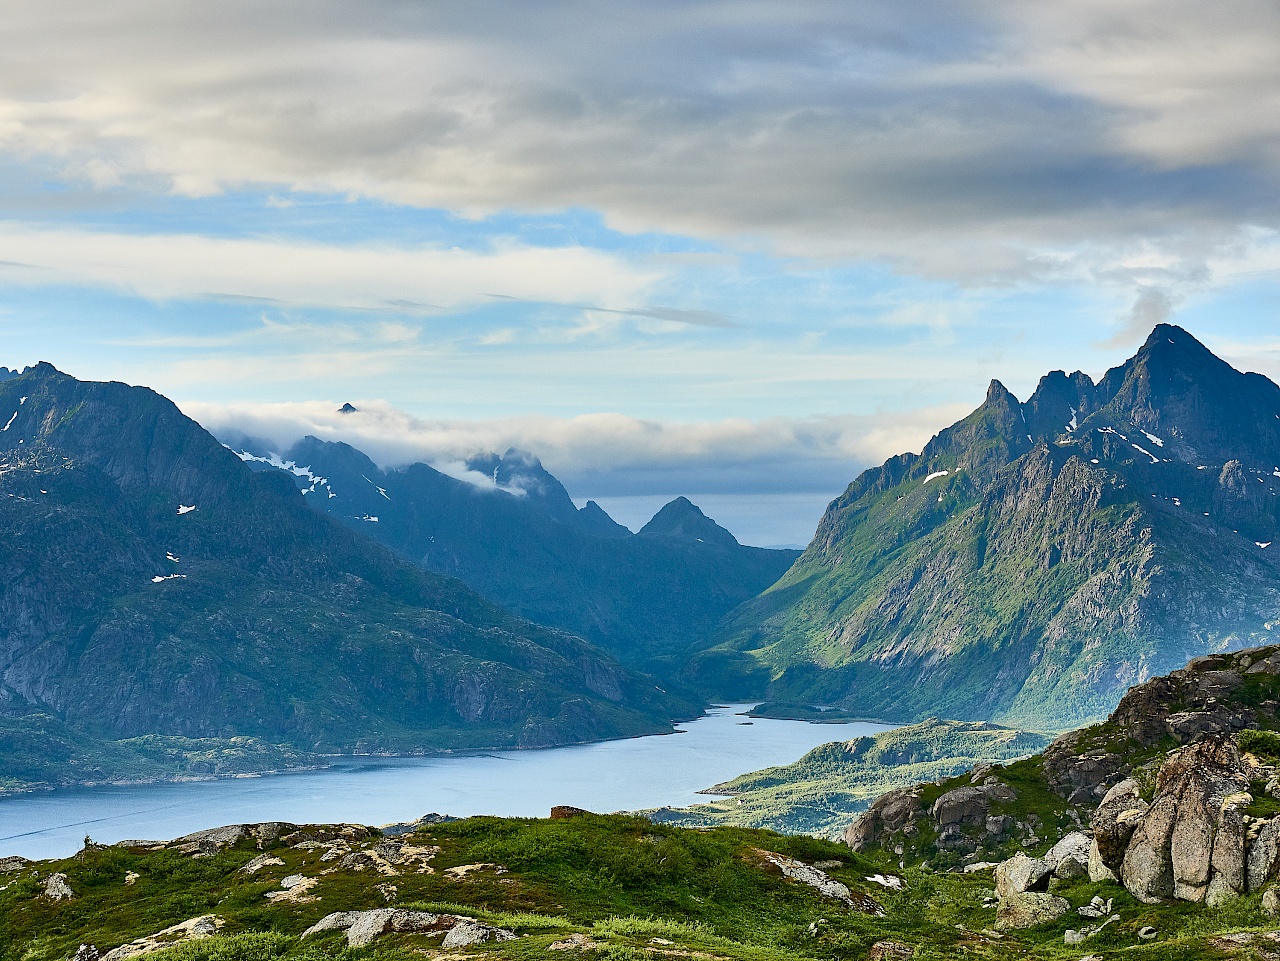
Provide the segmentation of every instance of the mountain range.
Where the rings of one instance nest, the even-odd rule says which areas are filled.
[[[592,500],[579,510],[559,481],[532,454],[518,450],[476,457],[466,464],[473,475],[491,479],[490,487],[455,478],[421,462],[385,471],[354,447],[308,436],[280,453],[264,442],[235,435],[224,439],[252,468],[283,471],[292,477],[309,506],[384,544],[429,570],[458,578],[500,606],[535,621],[572,632],[612,652],[625,663],[638,664],[666,676],[669,683],[690,683],[684,654],[704,639],[731,610],[767,588],[785,573],[800,552],[744,546],[683,496],[670,501],[636,534],[616,522]]]
[[[425,570],[308,506],[294,484],[277,472],[256,472],[163,397],[143,387],[82,382],[43,363],[0,381],[0,705],[6,738],[56,727],[66,744],[81,736],[114,741],[152,735],[197,739],[245,737],[308,751],[412,751],[454,748],[550,745],[668,730],[671,719],[696,715],[701,706],[668,693],[586,640],[503,611],[454,578]]]
[[[741,692],[768,696],[779,714],[794,704],[821,704],[847,715],[906,720],[938,716],[1063,729],[1106,714],[1129,686],[1177,667],[1196,655],[1268,642],[1280,617],[1280,387],[1260,374],[1238,372],[1178,326],[1160,324],[1133,357],[1095,382],[1084,373],[1050,372],[1025,403],[994,380],[980,408],[934,437],[919,454],[901,454],[862,474],[829,506],[809,547],[783,578],[729,616],[703,657],[737,664],[737,674],[756,679]]]

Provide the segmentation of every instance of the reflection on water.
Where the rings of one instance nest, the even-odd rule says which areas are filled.
[[[411,820],[431,811],[455,815],[545,816],[553,804],[568,804],[600,812],[693,804],[706,799],[695,792],[743,773],[793,761],[818,744],[886,731],[889,726],[861,723],[822,725],[760,718],[747,725],[739,715],[749,704],[714,709],[706,716],[678,727],[680,733],[560,748],[429,758],[343,758],[325,771],[188,783],[72,789],[0,799],[0,856],[18,854],[35,858],[65,856],[79,849],[86,834],[105,844],[125,839],[166,839],[221,824],[278,820],[301,823],[346,821],[373,824]]]

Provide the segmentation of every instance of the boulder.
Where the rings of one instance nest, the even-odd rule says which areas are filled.
[[[1056,843],[1042,859],[1052,866],[1055,876],[1062,878],[1081,877],[1089,873],[1089,861],[1092,839],[1082,832],[1076,831],[1068,834]]]
[[[1202,902],[1211,894],[1215,904],[1245,890],[1243,810],[1251,800],[1245,791],[1249,783],[1238,748],[1228,736],[1212,735],[1172,755],[1159,770],[1154,801],[1138,823],[1125,852],[1119,876],[1129,892],[1146,904],[1170,898]]]
[[[954,789],[943,794],[935,801],[930,813],[935,823],[940,827],[965,824],[972,825],[984,825],[989,812],[990,799],[987,792],[981,787],[966,786]]]
[[[1280,914],[1280,893],[1273,887],[1266,890],[1261,899],[1261,909],[1268,915],[1274,917]]]
[[[1108,881],[1113,882],[1118,880],[1117,876],[1104,861],[1100,852],[1096,837],[1091,843],[1088,865],[1088,874],[1091,881],[1096,882]]]
[[[150,954],[170,948],[183,941],[204,939],[213,936],[224,923],[222,918],[211,915],[203,915],[166,928],[150,936],[139,939],[111,950],[102,956],[102,961],[119,961]]]
[[[7,856],[0,859],[0,874],[17,872],[22,870],[31,864],[29,860],[20,856]]]
[[[1259,891],[1275,876],[1280,863],[1280,816],[1265,823],[1249,846],[1246,864],[1246,889],[1250,894]]]
[[[1141,817],[1148,810],[1148,804],[1138,794],[1139,787],[1136,781],[1130,778],[1120,782],[1107,791],[1091,819],[1093,835],[1093,847],[1097,853],[1095,858],[1091,852],[1091,863],[1097,863],[1090,871],[1094,880],[1116,879],[1131,837]],[[1105,868],[1109,877],[1100,876],[1100,868]]]
[[[515,940],[516,936],[513,932],[470,919],[462,918],[445,935],[441,946],[446,949],[464,947],[495,941]]]
[[[1031,891],[1041,891],[1046,890],[1055,868],[1046,861],[1032,858],[1020,852],[1009,859],[997,865],[994,872],[995,888],[998,897],[1003,900],[1013,895]]]
[[[567,805],[558,805],[552,807],[550,811],[550,819],[566,819],[592,813],[584,809],[578,807]]]
[[[1001,899],[997,912],[996,929],[1013,929],[1028,928],[1053,921],[1070,911],[1070,904],[1063,898],[1046,893],[1032,892],[1021,892]]]
[[[890,791],[876,799],[867,810],[846,828],[843,836],[845,843],[855,851],[862,851],[881,843],[887,836],[905,829],[924,815],[920,801],[920,787],[914,786]]]
[[[66,874],[56,873],[48,877],[43,884],[42,892],[44,897],[53,901],[69,900],[74,898],[74,893],[68,884]]]

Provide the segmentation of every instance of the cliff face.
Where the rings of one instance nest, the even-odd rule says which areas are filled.
[[[537,746],[653,731],[694,708],[670,698],[582,639],[530,623],[499,610],[455,580],[429,573],[308,508],[288,478],[254,472],[164,398],[144,388],[81,382],[42,364],[0,384],[0,522],[0,710],[13,715],[45,713],[96,737],[122,738],[153,734],[199,737],[252,736],[309,750],[406,750],[466,746]]]
[[[995,382],[979,410],[933,439],[919,455],[901,455],[860,476],[828,509],[809,548],[778,583],[725,620],[714,657],[734,656],[767,672],[770,699],[827,703],[864,716],[908,719],[937,714],[1026,725],[1069,726],[1106,714],[1130,684],[1172,669],[1195,654],[1266,641],[1280,609],[1280,569],[1272,544],[1280,530],[1280,389],[1264,377],[1236,372],[1179,328],[1161,325],[1135,357],[1094,384],[1085,374],[1050,373],[1024,405]]]

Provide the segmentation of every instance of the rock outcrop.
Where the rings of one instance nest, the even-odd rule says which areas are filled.
[[[441,946],[447,948],[468,946],[491,941],[513,940],[517,936],[510,931],[485,924],[474,919],[455,915],[386,908],[367,911],[337,912],[330,914],[303,932],[302,938],[329,931],[338,930],[345,932],[348,945],[353,948],[366,947],[381,935],[392,933],[417,933],[446,932]]]
[[[1172,756],[1161,768],[1151,808],[1141,816],[1125,851],[1118,874],[1128,891],[1148,904],[1171,898],[1216,903],[1245,892],[1245,838],[1243,811],[1251,799],[1240,753],[1231,739],[1218,735],[1206,739]]]

